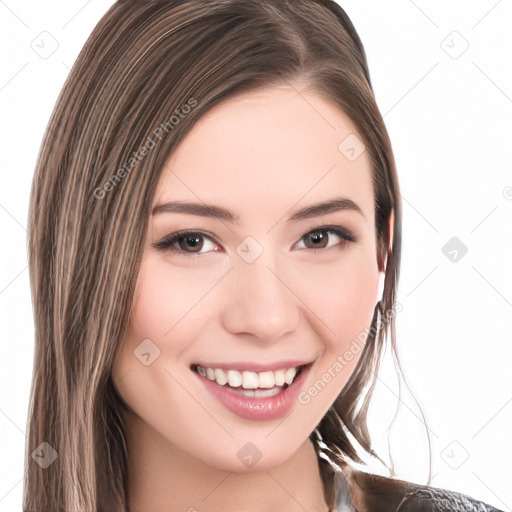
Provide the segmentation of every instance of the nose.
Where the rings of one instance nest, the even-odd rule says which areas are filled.
[[[274,261],[264,257],[265,253],[255,261],[249,264],[242,260],[237,261],[235,267],[231,273],[227,299],[223,306],[222,321],[224,328],[233,334],[244,334],[251,335],[260,342],[270,343],[279,339],[288,333],[295,332],[300,322],[300,300],[293,292],[293,284],[286,277],[286,273],[277,268]]]

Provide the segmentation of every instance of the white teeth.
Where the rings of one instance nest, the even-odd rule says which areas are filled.
[[[242,385],[242,377],[241,373],[235,370],[228,370],[227,374],[229,385],[229,386],[234,387],[238,387]]]
[[[255,389],[259,387],[259,380],[257,372],[245,371],[243,373],[243,380],[242,387],[245,389]]]
[[[291,368],[287,370],[286,370],[284,378],[285,382],[289,385],[292,383],[297,371],[295,368]]]
[[[279,370],[275,372],[274,373],[274,382],[276,386],[283,386],[285,381],[285,373],[283,370]]]
[[[258,397],[258,398],[274,396],[282,391],[282,387],[276,387],[268,390],[264,389],[250,390],[242,389],[244,388],[236,389],[235,391],[246,396],[253,397]]]
[[[216,382],[221,385],[225,385],[228,381],[228,379],[226,373],[221,369],[218,369],[218,368],[214,370],[215,378]]]
[[[274,387],[274,375],[272,371],[265,371],[267,372],[263,372],[259,373],[259,387],[262,388],[266,388],[268,389]]]
[[[219,368],[205,368],[200,366],[196,366],[197,373],[210,380],[215,381],[220,385],[228,385],[233,388],[241,388],[240,393],[244,390],[257,390],[256,393],[253,391],[248,391],[247,396],[272,396],[278,393],[285,384],[291,385],[297,373],[298,368],[291,368],[274,371],[255,372],[251,371],[224,370]],[[271,390],[273,394],[269,394]]]
[[[254,391],[255,395],[255,397],[260,398],[268,397],[277,395],[278,393],[282,391],[282,387],[274,387],[273,389],[267,390],[262,389],[258,389]]]

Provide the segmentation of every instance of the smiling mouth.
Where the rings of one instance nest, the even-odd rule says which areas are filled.
[[[284,368],[279,370],[258,372],[250,371],[244,371],[231,369],[227,370],[216,368],[203,367],[196,364],[191,365],[191,369],[206,379],[216,382],[218,385],[227,387],[247,397],[261,398],[274,396],[293,384],[295,380],[311,363],[296,367]]]

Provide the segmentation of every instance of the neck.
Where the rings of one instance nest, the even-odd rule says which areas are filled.
[[[247,473],[237,473],[225,471],[205,464],[189,455],[170,443],[139,417],[131,413],[126,413],[126,436],[128,451],[128,488],[130,512],[221,512],[258,512],[277,509],[281,512],[327,512],[328,508],[324,498],[324,490],[315,449],[308,438],[288,461],[272,469]]]

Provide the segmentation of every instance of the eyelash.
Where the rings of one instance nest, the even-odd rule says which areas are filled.
[[[189,253],[181,249],[171,246],[181,238],[185,238],[188,236],[198,235],[207,238],[220,245],[212,235],[201,231],[188,231],[180,231],[169,235],[160,241],[152,244],[156,249],[164,251],[170,251],[187,258],[194,258],[206,253]],[[338,246],[344,247],[346,245],[351,242],[355,242],[356,240],[354,236],[345,230],[338,226],[323,225],[304,234],[299,240],[300,241],[312,234],[323,233],[333,233],[341,238],[341,242],[334,247],[322,248],[318,249],[312,248],[306,248],[301,250],[315,251],[322,254],[326,251]]]

